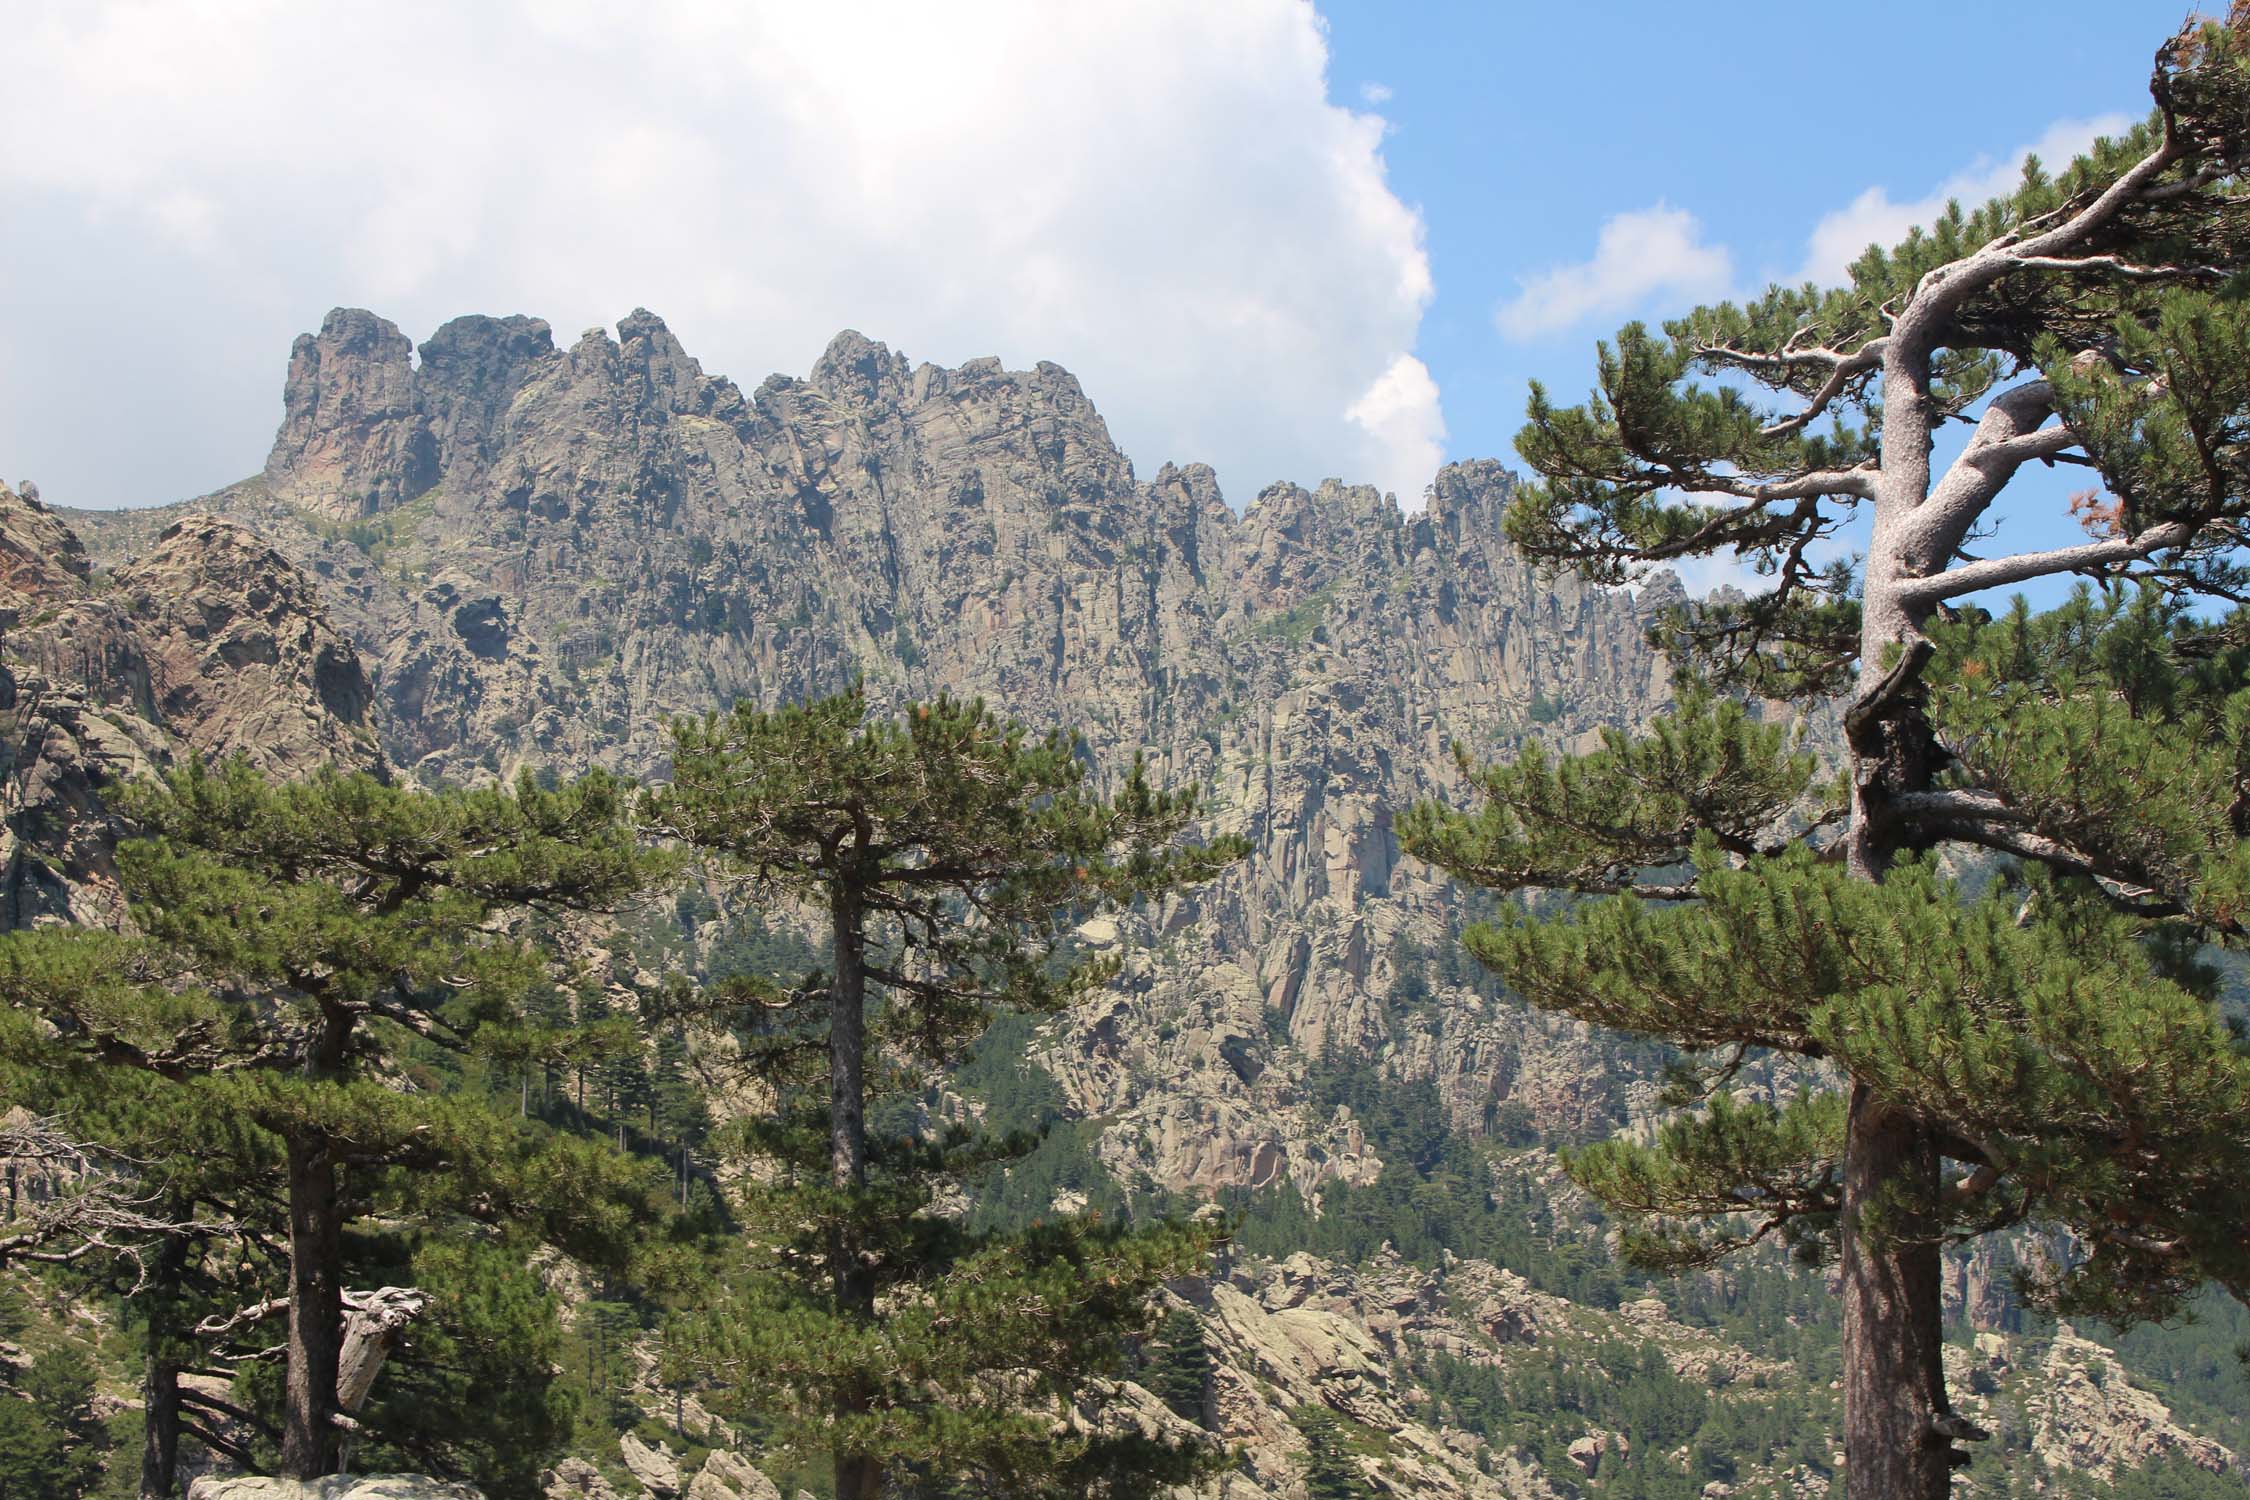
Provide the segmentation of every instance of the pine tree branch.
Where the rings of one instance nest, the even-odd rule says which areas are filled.
[[[2044,379],[2031,381],[1996,396],[1989,403],[1969,443],[1906,522],[1908,549],[1936,562],[1952,558],[1973,525],[2027,462],[2055,457],[2079,445],[2076,433],[2066,425],[2043,427],[2055,409],[2055,391]],[[1911,591],[1912,579],[1899,586]]]
[[[2101,272],[2131,281],[2150,282],[2197,280],[2217,284],[2228,279],[2224,268],[2208,265],[2185,266],[2145,265],[2127,261],[2117,255],[2090,255],[2078,257],[2018,256],[2015,263],[2022,268],[2071,272]]]
[[[2086,878],[2113,908],[2145,919],[2185,916],[2189,908],[2091,854],[2029,827],[2029,819],[1983,794],[1929,793],[1900,799],[1900,803],[1919,803],[1921,811],[1909,811],[1923,837],[1973,845],[2038,863],[2057,873]],[[1983,815],[1944,814],[1931,811],[1959,795],[1962,808],[1989,806],[1997,810]],[[2219,932],[2239,933],[2245,930],[2241,921],[2217,923]]]
[[[233,1403],[183,1385],[178,1391],[178,1398],[182,1403],[200,1407],[250,1426],[270,1438],[278,1438],[278,1433],[274,1427],[255,1413]]]
[[[2164,141],[2081,208],[2064,208],[2062,222],[2024,240],[2021,227],[1999,236],[1971,255],[1926,271],[1902,309],[1895,332],[1899,347],[1933,348],[1941,326],[1975,295],[2031,262],[2051,259],[2081,244],[2111,223],[2158,184],[2155,180],[2184,156],[2187,148],[2174,137],[2168,119]]]
[[[132,1293],[137,1293],[147,1277],[142,1255],[148,1242],[167,1236],[220,1235],[238,1231],[233,1222],[160,1217],[145,1210],[158,1199],[129,1193],[109,1163],[135,1166],[133,1159],[72,1138],[55,1120],[31,1117],[0,1125],[0,1158],[40,1166],[72,1181],[72,1190],[31,1204],[7,1222],[14,1232],[0,1236],[0,1267],[13,1262],[62,1266],[73,1265],[99,1252],[118,1256],[136,1269]]]
[[[284,1297],[248,1305],[229,1315],[211,1315],[199,1321],[194,1330],[198,1335],[209,1337],[223,1336],[238,1327],[261,1321],[288,1310],[292,1299]]]
[[[2118,1245],[2139,1254],[2166,1260],[2185,1259],[2188,1249],[2179,1239],[2157,1239],[2118,1228],[2105,1228],[2098,1232],[2098,1238]]]
[[[1725,513],[1730,518],[1753,513],[1756,507],[1787,500],[1816,501],[1845,495],[1870,500],[1876,495],[1878,476],[1872,464],[1846,469],[1820,470],[1769,481],[1751,481],[1701,470],[1678,472],[1679,487],[1698,492],[1720,494],[1757,502],[1754,508]],[[1791,515],[1799,518],[1806,513],[1802,507]]]
[[[468,1043],[435,1017],[394,1002],[376,999],[363,1003],[359,1008],[363,1014],[389,1021],[436,1045],[455,1052],[466,1053],[469,1049]],[[466,987],[462,982],[449,980],[457,988]]]
[[[1761,429],[1761,436],[1768,438],[1790,437],[1805,430],[1841,396],[1853,379],[1880,370],[1888,336],[1875,337],[1855,350],[1786,348],[1772,355],[1728,345],[1699,345],[1693,351],[1696,358],[1710,364],[1785,377],[1789,372],[1809,366],[1830,371],[1821,386],[1808,398],[1805,409]]]
[[[1948,1207],[1957,1207],[1985,1198],[2001,1180],[2000,1170],[1988,1162],[1976,1165],[1969,1174],[1952,1184],[1945,1191],[1945,1201]]]
[[[2028,824],[2030,820],[2027,814],[1990,792],[1968,789],[1947,789],[1899,794],[1889,804],[1893,811],[1904,817],[1947,820],[1974,819],[2005,823]]]
[[[2061,573],[2083,572],[2108,566],[2142,560],[2159,551],[2187,544],[2196,530],[2190,523],[2175,521],[2148,528],[2134,537],[2106,539],[2073,546],[1970,562],[1924,578],[1902,580],[1895,586],[1898,599],[1910,605],[1934,604],[1980,591]]]

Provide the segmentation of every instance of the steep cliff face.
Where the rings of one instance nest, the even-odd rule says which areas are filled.
[[[521,765],[661,767],[665,719],[747,698],[768,704],[864,680],[880,703],[942,689],[983,695],[1027,723],[1076,725],[1105,766],[1146,750],[1161,779],[1206,787],[1214,825],[1246,833],[1258,851],[1249,866],[1121,935],[1165,952],[1101,1011],[1071,1018],[1045,1056],[1080,1109],[1111,1121],[1105,1154],[1167,1186],[1200,1190],[1353,1171],[1349,1123],[1302,1121],[1293,1096],[1305,1061],[1330,1047],[1374,1054],[1399,1073],[1437,1080],[1465,1129],[1514,1096],[1556,1128],[1587,1130],[1620,1104],[1585,1033],[1459,993],[1407,1014],[1399,955],[1442,943],[1455,920],[1451,895],[1396,852],[1391,810],[1447,783],[1453,739],[1489,752],[1532,732],[1569,742],[1644,719],[1663,698],[1663,668],[1641,640],[1653,598],[1536,577],[1500,539],[1510,477],[1490,462],[1449,467],[1418,516],[1364,487],[1274,485],[1237,516],[1200,465],[1138,478],[1076,380],[1060,367],[921,366],[853,332],[839,335],[805,379],[772,377],[751,393],[703,371],[656,316],[640,311],[563,349],[537,319],[458,318],[433,334],[411,365],[403,335],[373,314],[339,310],[292,352],[283,422],[264,476],[200,503],[242,521],[304,568],[373,669],[376,719],[392,758],[426,777],[510,774]],[[86,518],[105,557],[137,552],[161,517]]]
[[[433,479],[427,428],[416,419],[410,344],[391,323],[360,311],[339,309],[326,319],[319,334],[300,336],[291,352],[282,429],[265,471],[274,494],[316,513],[349,520],[422,493]]]
[[[105,788],[186,754],[247,755],[266,769],[287,773],[326,763],[372,769],[382,764],[371,720],[372,692],[352,645],[328,624],[306,579],[239,525],[206,517],[179,521],[156,534],[145,557],[108,578],[94,573],[76,534],[26,486],[22,494],[0,484],[0,928],[51,920],[109,922],[121,913],[110,858],[116,830],[102,802]]]

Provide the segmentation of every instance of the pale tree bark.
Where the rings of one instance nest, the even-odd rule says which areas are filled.
[[[1845,1386],[1845,1474],[1855,1500],[1944,1500],[1950,1489],[1953,1451],[1936,1426],[1948,1407],[1939,1352],[1942,1333],[1940,1254],[1936,1240],[1916,1232],[1935,1203],[1939,1162],[1926,1130],[1880,1105],[1864,1085],[1854,1085],[1849,1106],[1840,1232]],[[1909,328],[1895,332],[1884,351],[1882,464],[1864,590],[1861,687],[1845,717],[1853,806],[1844,841],[1848,867],[1856,878],[1879,881],[1897,853],[1892,802],[1931,789],[1942,755],[1924,714],[1920,675],[1922,632],[1929,609],[1900,599],[1900,580],[1933,570],[1945,560],[1917,512],[1932,487],[1928,436],[1935,424],[1929,384],[1930,343]]]
[[[376,1381],[408,1325],[428,1307],[428,1295],[418,1289],[386,1287],[370,1293],[346,1293],[342,1299],[346,1309],[343,1340],[339,1351],[335,1406],[346,1421],[358,1416]],[[351,1444],[345,1441],[339,1455],[339,1473],[348,1467]]]
[[[1964,541],[2024,464],[2069,453],[2078,441],[2067,425],[2055,424],[2054,394],[2043,379],[2025,382],[1991,398],[1967,447],[1941,477],[1933,472],[1932,441],[1945,415],[1932,393],[1934,367],[1948,322],[1968,300],[2012,273],[2073,267],[2071,252],[2149,189],[2177,156],[2169,139],[2090,204],[2025,237],[2008,235],[1923,277],[1884,336],[1839,359],[1837,372],[1881,367],[1882,424],[1872,528],[1864,570],[1859,688],[1845,714],[1852,803],[1842,851],[1854,877],[1878,881],[1906,846],[1904,808],[1930,796],[1947,758],[1924,714],[1927,625],[1942,601],[1977,590],[2150,554],[2189,539],[2179,527],[2040,554],[1957,563]],[[1941,1364],[1942,1310],[1937,1209],[1942,1160],[1931,1132],[1854,1085],[1850,1101],[1840,1233],[1844,1305],[1845,1469],[1853,1500],[1946,1500],[1952,1469],[1969,1460],[1953,1442],[1983,1436],[1952,1413]]]

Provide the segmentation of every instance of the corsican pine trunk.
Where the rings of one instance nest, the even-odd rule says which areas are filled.
[[[849,882],[838,881],[831,897],[833,964],[829,1041],[831,1156],[832,1184],[842,1195],[856,1194],[868,1184],[864,1092],[865,911]],[[831,1245],[835,1294],[840,1311],[871,1323],[874,1315],[874,1286],[858,1243],[851,1208],[837,1222]],[[837,1500],[879,1500],[883,1485],[882,1464],[867,1456],[840,1446],[833,1453]],[[837,1392],[837,1413],[842,1419],[862,1415],[870,1408],[867,1391],[848,1385]]]
[[[335,1421],[342,1320],[340,1269],[342,1246],[341,1196],[332,1146],[321,1134],[292,1134],[286,1143],[290,1224],[290,1296],[281,1470],[285,1478],[314,1479],[335,1473],[340,1454],[340,1431]]]
[[[1855,1500],[1947,1500],[1956,1455],[1939,1422],[1950,1410],[1941,1363],[1942,1310],[1940,1248],[1926,1228],[1939,1189],[1939,1158],[1926,1128],[1878,1102],[1866,1086],[1854,1083],[1849,1102],[1841,1222],[1846,1481]],[[1892,800],[1931,788],[1941,757],[1924,714],[1920,675],[1928,610],[1901,599],[1898,583],[1942,568],[1946,559],[1918,556],[1929,529],[1916,513],[1930,493],[1933,409],[1929,384],[1933,347],[1908,324],[1896,327],[1885,354],[1881,470],[1864,584],[1860,688],[1845,718],[1852,801],[1845,851],[1848,867],[1859,880],[1881,880],[1899,850]]]

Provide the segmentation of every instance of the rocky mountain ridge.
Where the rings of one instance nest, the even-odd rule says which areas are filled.
[[[1161,1020],[1124,1051],[1077,1022],[1051,1060],[1082,1109],[1120,1117],[1109,1153],[1142,1161],[1160,1185],[1201,1190],[1254,1183],[1281,1169],[1309,1189],[1338,1152],[1292,1133],[1285,1061],[1336,1048],[1393,1053],[1396,1065],[1438,1076],[1467,1129],[1516,1086],[1546,1124],[1582,1132],[1615,1111],[1584,1030],[1511,1013],[1497,1031],[1446,1005],[1406,1028],[1390,1003],[1400,946],[1440,944],[1453,921],[1451,892],[1397,856],[1391,810],[1447,784],[1450,740],[1493,750],[1533,732],[1572,742],[1641,722],[1664,699],[1664,670],[1641,636],[1670,579],[1635,596],[1533,575],[1499,536],[1511,479],[1494,463],[1448,467],[1417,516],[1367,488],[1273,486],[1237,517],[1204,467],[1166,467],[1140,482],[1073,377],[1058,367],[918,366],[857,334],[840,334],[805,380],[772,377],[750,394],[701,370],[657,317],[641,311],[562,350],[534,318],[457,318],[423,344],[418,365],[393,324],[340,309],[291,353],[283,422],[263,476],[183,508],[75,516],[101,557],[122,561],[177,515],[204,509],[243,522],[303,568],[371,668],[384,748],[413,775],[467,777],[602,763],[645,774],[662,767],[665,719],[750,697],[768,704],[863,680],[879,704],[942,689],[983,695],[1031,725],[1073,724],[1106,767],[1145,750],[1159,779],[1205,787],[1217,825],[1248,834],[1258,851],[1248,868],[1153,919],[1179,959],[1147,974]]]
[[[1115,987],[1039,1032],[1020,1061],[1049,1073],[1106,1176],[1131,1190],[1198,1200],[1292,1193],[1306,1206],[1382,1182],[1400,1154],[1321,1084],[1342,1059],[1398,1091],[1426,1090],[1453,1133],[1554,1144],[1604,1133],[1653,1109],[1657,1054],[1512,1004],[1457,959],[1464,896],[1398,854],[1393,810],[1455,785],[1450,745],[1492,756],[1535,736],[1571,749],[1643,723],[1666,702],[1666,671],[1643,632],[1679,586],[1660,576],[1635,595],[1534,574],[1500,534],[1513,479],[1495,462],[1449,465],[1415,514],[1365,487],[1272,485],[1238,514],[1200,465],[1137,476],[1076,380],[1057,366],[919,365],[857,334],[840,334],[805,378],[771,377],[750,393],[701,369],[658,318],[641,310],[562,349],[537,318],[456,318],[419,347],[374,314],[340,308],[291,350],[281,426],[262,474],[209,497],[154,511],[67,514],[121,590],[144,589],[155,617],[131,636],[179,657],[270,670],[278,703],[335,702],[291,732],[286,707],[263,734],[298,751],[371,756],[370,732],[402,773],[435,782],[596,765],[660,775],[667,718],[748,699],[768,705],[862,681],[879,707],[942,690],[983,696],[1033,727],[1073,726],[1105,769],[1143,753],[1158,781],[1202,788],[1211,827],[1246,835],[1255,855],[1210,887],[1080,935],[1127,960]],[[1338,1417],[1368,1486],[1387,1494],[1541,1497],[1589,1492],[1629,1462],[1688,1476],[1696,1456],[1640,1453],[1611,1428],[1472,1431],[1473,1391],[1562,1388],[1626,1348],[1657,1350],[1663,1380],[1806,1413],[1827,1398],[1826,1374],[1747,1354],[1645,1299],[1606,1308],[1568,1301],[1483,1258],[1411,1266],[1386,1249],[1355,1267],[1304,1255],[1244,1259],[1189,1295],[1214,1359],[1207,1426],[1247,1454],[1228,1495],[1299,1495],[1309,1409]],[[1998,1345],[1964,1348],[2011,1412],[2052,1393],[2040,1472],[2092,1474],[2178,1452],[2203,1469],[2237,1460],[2092,1370],[2097,1354],[1995,1331],[2010,1310],[2004,1265],[1961,1266],[1959,1303]],[[725,1433],[707,1426],[675,1457],[637,1438],[557,1471],[549,1494],[745,1500],[772,1490]],[[316,600],[366,672],[354,679],[323,637],[238,645],[237,584],[203,608],[203,635],[152,601],[195,596],[189,560],[248,535],[274,558],[268,602]],[[146,673],[145,702],[229,725],[205,749],[244,739],[248,680],[199,670]],[[1824,1494],[1827,1457],[1778,1447],[1705,1494]],[[1540,1175],[1566,1254],[1601,1260],[1603,1233],[1536,1145],[1509,1167]],[[1180,1421],[1135,1387],[1127,1405],[1150,1422]],[[2080,1417],[2106,1435],[2081,1454],[2066,1435]],[[23,568],[68,550],[56,540],[24,550]]]

